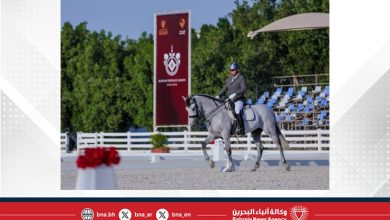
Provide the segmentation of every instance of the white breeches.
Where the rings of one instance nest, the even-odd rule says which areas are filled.
[[[238,114],[239,114],[243,107],[243,103],[244,105],[243,101],[239,100],[235,102],[235,113]]]

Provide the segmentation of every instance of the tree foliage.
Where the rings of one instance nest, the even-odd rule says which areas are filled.
[[[329,0],[270,0],[240,1],[236,0],[234,10],[226,16],[219,19],[216,25],[204,24],[199,31],[192,30],[192,64],[191,69],[192,94],[202,93],[214,95],[221,89],[226,78],[229,74],[228,67],[233,62],[238,62],[247,80],[247,98],[257,98],[261,91],[272,88],[271,77],[285,75],[320,74],[329,72],[329,30],[325,29],[259,34],[253,40],[247,37],[247,33],[260,28],[278,19],[295,14],[309,12],[329,12]],[[127,131],[131,126],[152,128],[153,112],[153,38],[151,34],[143,33],[137,40],[127,39],[122,40],[120,36],[114,36],[109,32],[104,31],[96,32],[88,30],[86,22],[73,26],[67,22],[62,26],[61,37],[61,119],[62,131],[66,128],[75,131],[91,132],[102,131]]]

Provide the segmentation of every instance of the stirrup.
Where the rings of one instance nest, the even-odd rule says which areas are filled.
[[[235,129],[235,134],[239,136],[245,135],[246,134],[244,128],[243,130],[239,124],[238,126],[238,121]]]
[[[244,130],[239,129],[240,130],[236,131],[236,134],[240,136],[242,136],[246,134]]]

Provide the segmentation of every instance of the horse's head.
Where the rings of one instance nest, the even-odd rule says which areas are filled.
[[[182,97],[185,102],[186,107],[186,111],[188,112],[190,124],[191,128],[194,128],[196,125],[196,123],[200,116],[200,113],[199,108],[197,104],[195,99],[191,96],[187,97],[182,96]]]

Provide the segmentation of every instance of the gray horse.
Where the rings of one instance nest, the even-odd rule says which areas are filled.
[[[226,167],[223,172],[232,172],[232,157],[230,139],[234,125],[234,121],[231,116],[228,115],[232,113],[228,109],[228,103],[207,95],[194,95],[196,96],[184,97],[183,98],[186,104],[186,109],[189,115],[190,125],[193,129],[200,119],[206,119],[206,125],[209,133],[202,145],[202,149],[206,160],[209,164],[211,168],[215,168],[215,162],[209,159],[206,149],[206,145],[217,138],[222,138],[225,144],[225,149],[228,155],[228,159]],[[251,105],[251,109],[244,117],[245,131],[247,133],[251,132],[254,141],[257,149],[257,157],[255,165],[250,171],[255,171],[260,167],[260,163],[264,147],[261,142],[261,134],[263,131],[270,136],[274,144],[276,144],[280,151],[281,161],[286,170],[290,170],[290,166],[285,159],[282,146],[286,149],[288,149],[289,145],[282,134],[277,124],[273,110],[262,104]]]

